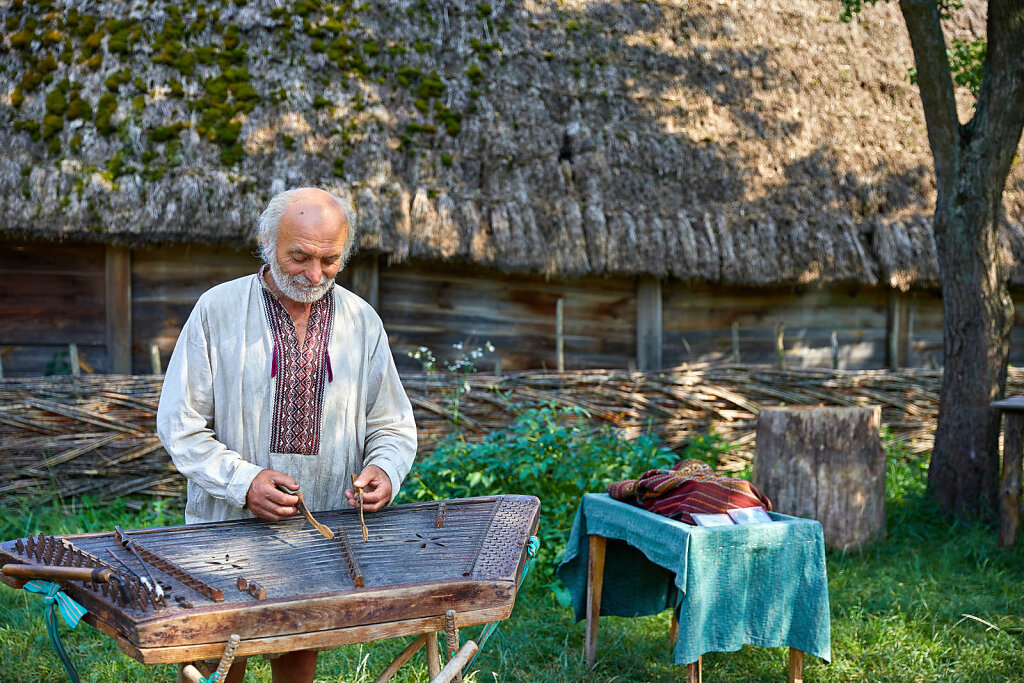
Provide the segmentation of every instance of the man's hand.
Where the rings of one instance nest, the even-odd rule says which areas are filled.
[[[384,507],[390,502],[392,495],[392,484],[386,473],[380,468],[374,465],[367,465],[354,482],[354,486],[363,488],[364,511],[375,512]],[[346,489],[344,493],[349,505],[353,507],[358,507],[358,499],[352,489]]]
[[[249,510],[257,517],[271,521],[278,521],[297,513],[298,496],[289,495],[277,489],[277,485],[282,485],[292,491],[298,491],[299,483],[291,477],[281,472],[269,469],[264,469],[254,478],[246,495],[246,504]]]

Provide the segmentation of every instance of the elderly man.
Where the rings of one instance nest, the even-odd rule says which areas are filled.
[[[357,472],[356,487],[364,487],[364,509],[374,512],[391,502],[410,469],[417,445],[411,406],[399,380],[381,321],[370,305],[333,282],[351,252],[355,234],[345,205],[337,198],[316,188],[286,191],[273,198],[259,220],[259,236],[264,265],[257,274],[218,285],[202,295],[181,332],[166,372],[157,418],[159,437],[180,472],[188,478],[187,524],[256,516],[272,522],[297,513],[298,498],[277,489],[300,490],[312,510],[338,509],[344,500],[354,506],[353,491],[346,485]],[[274,683],[311,682],[315,673],[317,652],[292,652],[270,659]],[[227,681],[242,681],[246,662],[237,659]]]

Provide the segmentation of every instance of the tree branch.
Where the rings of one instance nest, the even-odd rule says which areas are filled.
[[[1013,158],[1016,153],[1024,124],[1024,0],[990,0],[987,19],[987,54],[982,83],[974,116],[968,125],[970,135],[985,135],[988,139],[985,170],[990,183],[998,183],[998,190],[1002,190]]]
[[[906,23],[915,59],[918,85],[924,111],[929,142],[935,165],[937,186],[940,198],[950,195],[946,192],[952,185],[958,150],[957,142],[959,126],[953,87],[943,31],[940,23],[939,4],[934,0],[901,0],[900,7]]]

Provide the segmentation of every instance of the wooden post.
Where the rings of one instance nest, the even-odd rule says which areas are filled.
[[[153,375],[162,375],[162,366],[159,345],[154,341],[150,346],[151,369]]]
[[[500,356],[495,356],[494,369],[493,373],[495,377],[501,377],[502,373],[502,362]]]
[[[837,336],[837,333],[834,329],[831,333],[831,340],[830,338],[831,347],[832,369],[836,371],[839,367],[839,348]]]
[[[803,659],[804,653],[800,650],[794,648],[790,648],[789,655],[789,668],[788,683],[803,683]]]
[[[636,345],[637,365],[639,370],[654,370],[662,368],[662,302],[661,281],[653,277],[643,277],[637,280],[637,304]]]
[[[1000,492],[1000,522],[999,545],[1004,548],[1014,547],[1018,537],[1021,519],[1022,475],[1022,437],[1024,437],[1024,414],[1017,412],[1007,412],[1005,416],[1004,447],[1002,466]]]
[[[352,291],[372,306],[376,311],[380,312],[380,280],[379,267],[380,257],[375,254],[359,260],[351,264]]]
[[[79,356],[77,344],[72,341],[69,345],[69,362],[72,376],[78,377],[81,373],[79,360]]]
[[[739,364],[741,361],[739,337],[739,321],[733,321],[732,326],[732,349],[733,363]]]
[[[558,298],[556,305],[556,352],[557,372],[565,372],[564,353],[564,298]]]
[[[777,360],[777,367],[781,370],[785,370],[785,359],[784,338],[785,322],[780,322],[775,324],[775,345]]]
[[[585,658],[587,671],[593,669],[595,663],[599,620],[606,547],[606,538],[590,534],[589,542],[586,625]]]
[[[890,290],[888,296],[887,325],[887,362],[890,369],[896,372],[899,368],[909,366],[909,350],[911,335],[911,312],[908,300],[904,294],[895,290]]]
[[[757,419],[756,452],[753,467],[753,482],[772,502],[777,512],[821,521],[826,545],[841,551],[854,549],[885,535],[885,486],[886,458],[879,439],[881,408],[873,407],[764,407]]]
[[[679,627],[678,616],[678,612],[676,608],[673,608],[673,612],[670,625],[669,638],[670,649],[674,650],[675,645],[678,638],[678,631]]]
[[[1015,397],[995,402],[991,405],[1003,411],[1003,447],[1001,476],[999,493],[1000,517],[999,546],[1005,548],[1012,548],[1018,539],[1021,523],[1022,478],[1022,457],[1024,457],[1024,397]]]
[[[107,354],[109,372],[116,374],[131,374],[132,317],[131,312],[132,297],[131,282],[131,251],[125,247],[107,245],[105,255],[105,293]]]
[[[437,632],[431,631],[426,634],[426,652],[428,663],[428,674],[430,678],[436,677],[439,673],[441,669]]]

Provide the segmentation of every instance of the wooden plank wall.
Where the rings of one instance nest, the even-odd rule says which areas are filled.
[[[200,295],[214,285],[254,273],[261,263],[253,253],[232,248],[177,244],[153,248],[133,249],[132,268],[133,303],[132,308],[132,369],[135,374],[151,373],[151,344],[156,343],[159,347],[161,367],[165,369],[181,328],[187,319]]]
[[[732,324],[738,323],[740,359],[743,363],[776,363],[775,324],[785,323],[784,342],[787,367],[832,367],[831,332],[836,330],[839,348],[839,367],[844,369],[885,368],[887,346],[886,341],[887,292],[881,288],[853,288],[837,287],[802,291],[717,287],[679,282],[665,282],[663,286],[663,359],[667,367],[683,363],[730,361],[733,353]]]
[[[352,288],[352,274],[358,271],[357,284],[371,294],[376,281],[379,311],[389,332],[397,364],[405,372],[420,369],[404,352],[427,345],[443,360],[456,354],[450,345],[463,341],[469,349],[492,341],[497,352],[477,363],[478,369],[491,371],[498,356],[503,371],[556,368],[556,301],[563,299],[565,368],[631,368],[637,359],[638,283],[631,278],[585,278],[568,281],[502,273],[465,265],[408,262],[390,267],[372,257],[360,257],[338,278],[341,285]],[[787,367],[829,367],[831,363],[830,332],[837,332],[841,369],[887,368],[891,350],[886,331],[896,309],[901,322],[899,356],[911,367],[936,367],[942,364],[942,303],[938,291],[917,291],[895,295],[882,288],[834,287],[808,290],[730,288],[668,281],[661,282],[662,365],[667,367],[687,362],[728,361],[732,358],[732,323],[737,322],[743,363],[775,363],[774,324],[784,323]],[[127,329],[107,319],[107,302],[116,299],[106,289],[108,257],[104,246],[0,240],[0,358],[7,376],[40,375],[74,341],[86,372],[111,372],[107,329]],[[164,368],[180,329],[200,294],[215,284],[255,272],[260,262],[251,251],[198,245],[172,245],[131,251],[131,369],[137,373],[150,373],[150,343],[157,343]],[[1016,316],[1010,363],[1024,366],[1024,290],[1015,290]]]
[[[906,295],[910,302],[910,322],[911,328],[910,361],[912,367],[940,368],[944,359],[943,329],[944,317],[942,299],[938,290],[912,292]],[[1011,289],[1011,297],[1014,303],[1015,323],[1012,331],[1009,364],[1016,366],[1024,366],[1024,289]]]
[[[150,373],[150,345],[155,342],[159,348],[162,368],[166,368],[182,325],[187,319],[200,295],[212,286],[240,277],[251,275],[259,269],[262,263],[254,251],[231,248],[197,245],[171,245],[166,247],[137,249],[133,251],[132,268],[133,305],[132,310],[132,365],[134,373]],[[349,286],[350,277],[347,271],[337,278],[341,286]]]
[[[0,240],[0,358],[6,376],[43,375],[52,361],[61,356],[66,358],[68,343],[76,342],[83,371],[108,372],[104,292],[105,264],[104,246]]]
[[[456,353],[450,346],[463,341],[466,349],[477,348],[489,340],[497,350],[477,364],[478,370],[493,371],[494,357],[500,357],[502,371],[557,367],[555,314],[558,298],[564,298],[564,352],[566,369],[626,367],[635,359],[636,321],[635,281],[628,279],[584,278],[569,282],[501,273],[468,267],[437,264],[406,264],[381,270],[380,312],[391,341],[393,353],[400,370],[421,370],[419,364],[406,356],[408,350],[427,345],[439,359],[451,359]]]

